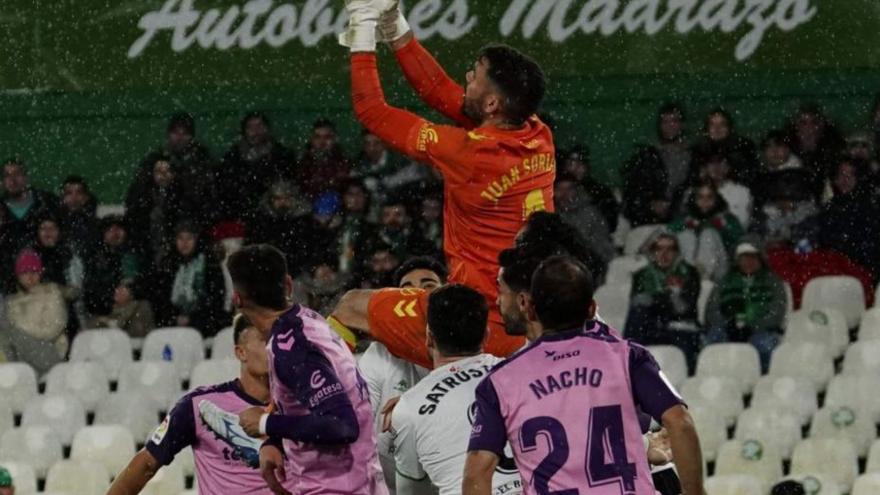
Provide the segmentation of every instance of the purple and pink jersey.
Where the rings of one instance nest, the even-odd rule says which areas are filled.
[[[268,346],[270,367],[270,385],[275,411],[267,420],[266,431],[273,443],[283,439],[284,451],[290,463],[286,476],[295,480],[292,492],[298,495],[325,493],[341,494],[386,495],[387,491],[378,457],[368,386],[359,373],[354,357],[345,344],[320,315],[298,304],[282,315],[273,326]]]
[[[198,388],[180,399],[148,440],[145,447],[160,464],[168,465],[180,451],[188,446],[192,447],[199,490],[203,494],[236,493],[256,495],[271,495],[271,491],[257,469],[250,468],[238,457],[230,446],[214,434],[199,417],[198,404],[207,399],[226,411],[237,414],[248,408],[265,405],[243,391],[237,379],[223,384]],[[289,478],[284,484],[290,491],[295,483]]]
[[[587,328],[545,335],[511,358],[497,365],[476,390],[477,412],[469,445],[469,451],[482,450],[494,452],[502,457],[505,444],[509,441],[527,494],[654,495],[655,491],[647,461],[639,418],[639,409],[660,422],[663,412],[683,402],[663,376],[655,360],[645,348],[618,337],[604,323],[590,322]]]

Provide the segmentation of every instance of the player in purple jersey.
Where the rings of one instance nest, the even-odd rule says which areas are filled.
[[[273,411],[270,415],[263,408],[255,407],[239,413],[240,427],[251,437],[264,436],[270,437],[260,451],[260,470],[275,494],[309,495],[322,493],[375,494],[383,495],[387,493],[378,459],[368,387],[358,372],[354,357],[340,338],[320,315],[309,309],[290,302],[293,286],[284,256],[279,250],[267,245],[247,246],[229,257],[228,266],[234,289],[233,301],[236,307],[253,322],[256,328],[268,337],[269,377]],[[293,477],[293,489],[289,491],[280,484]],[[289,461],[287,468],[282,460],[286,457]]]
[[[674,390],[663,377],[655,361],[648,351],[613,334],[606,325],[594,320],[595,307],[592,278],[584,265],[569,257],[552,257],[541,264],[533,276],[527,314],[529,320],[541,322],[542,334],[533,344],[498,366],[476,389],[477,413],[472,432],[462,488],[465,495],[490,493],[491,477],[506,442],[510,442],[519,471],[526,483],[525,493],[547,494],[654,495],[655,491],[645,456],[637,407],[649,414],[667,429],[681,479],[683,495],[703,495],[702,462],[698,438],[689,414]]]
[[[139,493],[162,466],[169,464],[180,451],[188,446],[192,447],[200,493],[214,494],[226,493],[267,495],[271,493],[256,466],[247,466],[247,459],[256,455],[256,451],[248,452],[216,436],[199,417],[200,404],[207,401],[235,414],[256,405],[265,406],[269,400],[268,363],[265,337],[240,314],[234,322],[235,355],[241,363],[240,377],[232,382],[199,388],[186,395],[175,405],[161,424],[149,438],[145,446],[116,478],[107,495],[130,495]],[[292,489],[292,483],[288,482],[287,486]]]

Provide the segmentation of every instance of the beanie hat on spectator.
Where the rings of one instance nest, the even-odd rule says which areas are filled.
[[[224,221],[226,222],[221,222],[213,226],[210,233],[211,237],[215,241],[221,241],[227,239],[237,239],[245,237],[245,225],[238,221]]]
[[[334,215],[340,210],[341,202],[338,194],[334,192],[329,192],[320,196],[313,204],[313,212],[315,215],[326,216],[330,216]]]
[[[18,276],[27,273],[37,272],[38,273],[42,273],[43,269],[43,263],[39,256],[34,250],[26,249],[21,252],[18,257],[15,264],[15,275]]]
[[[0,487],[13,487],[13,481],[10,471],[0,465]]]

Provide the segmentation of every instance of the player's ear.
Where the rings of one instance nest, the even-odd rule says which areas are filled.
[[[426,327],[426,347],[430,350],[435,348],[435,343],[433,335],[430,329],[430,327]]]
[[[482,108],[484,115],[491,115],[499,113],[501,110],[502,103],[502,99],[500,95],[495,92],[491,92],[483,99],[482,104],[483,108]]]
[[[293,301],[294,283],[293,278],[289,275],[285,275],[284,284],[285,292],[285,296],[288,301]]]
[[[525,307],[523,312],[526,318],[530,322],[539,322],[538,318],[534,303],[530,295],[526,294],[524,299],[525,301]]]
[[[590,320],[595,319],[596,316],[597,304],[594,298],[590,304],[588,313],[588,317]]]
[[[517,305],[519,309],[522,314],[526,314],[528,309],[529,301],[529,294],[525,292],[518,292],[516,296]]]

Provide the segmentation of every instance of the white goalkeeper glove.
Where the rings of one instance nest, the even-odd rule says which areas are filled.
[[[343,46],[349,47],[353,51],[375,51],[375,46],[377,41],[389,43],[398,39],[411,29],[399,9],[398,0],[347,0],[346,5],[349,15],[349,25],[346,31],[339,35],[338,41]]]

